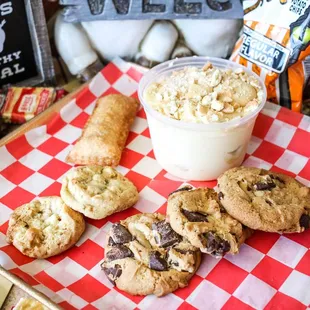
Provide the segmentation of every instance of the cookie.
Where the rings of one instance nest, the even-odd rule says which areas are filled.
[[[190,186],[186,186],[170,194],[168,198],[167,213],[167,217],[173,230],[182,236],[188,239],[191,244],[204,252],[216,257],[221,257],[227,253],[235,254],[239,252],[240,246],[251,233],[251,231],[229,215],[220,205],[217,194],[213,189],[203,188],[194,189]]]
[[[180,288],[187,286],[190,279],[194,274],[200,264],[200,254],[199,250],[192,246],[184,239],[172,230],[171,226],[165,220],[164,215],[156,214],[140,214],[132,216],[123,221],[112,225],[108,235],[108,244],[105,250],[105,259],[101,266],[109,280],[120,289],[134,295],[145,295],[154,294],[158,296],[163,296]]]
[[[63,180],[60,194],[65,203],[73,209],[84,214],[86,217],[94,219],[102,219],[116,212],[122,211],[134,205],[138,200],[138,192],[135,186],[126,178],[114,169],[110,167],[94,166],[82,166],[80,167],[72,168],[66,175]]]
[[[218,178],[218,185],[220,189],[219,197],[222,204],[229,214],[250,228],[270,232],[301,232],[308,228],[310,224],[310,193],[308,188],[289,176],[257,168],[240,167],[231,169]]]
[[[67,206],[60,197],[43,197],[23,205],[14,210],[10,218],[7,233],[7,241],[12,244],[21,252],[25,255],[36,258],[45,258],[59,254],[70,248],[78,241],[85,229],[85,223],[82,215]]]

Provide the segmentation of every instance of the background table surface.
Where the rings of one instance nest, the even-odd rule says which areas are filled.
[[[137,97],[137,86],[142,73],[124,61],[117,59],[112,62],[86,87],[46,125],[32,130],[0,148],[0,264],[46,295],[65,309],[156,309],[163,307],[170,309],[308,309],[310,302],[310,230],[301,234],[288,234],[284,235],[257,232],[242,246],[239,255],[227,255],[222,259],[216,259],[205,254],[201,266],[187,288],[181,289],[162,298],[151,296],[132,296],[115,288],[107,279],[99,267],[104,255],[105,237],[112,223],[141,212],[158,212],[165,213],[167,196],[172,191],[187,183],[196,186],[215,187],[217,182],[188,182],[173,177],[165,172],[155,160],[145,114],[143,108],[139,111],[129,136],[118,170],[135,183],[140,193],[140,200],[134,207],[101,220],[88,219],[86,232],[74,247],[60,255],[43,260],[37,260],[24,256],[12,246],[6,243],[5,238],[9,217],[15,208],[39,196],[59,195],[62,177],[72,167],[65,162],[65,158],[81,131],[93,109],[97,98],[112,93],[120,93]],[[310,185],[310,117],[267,103],[263,111],[259,114],[248,149],[244,165],[264,168],[288,174],[308,186]]]

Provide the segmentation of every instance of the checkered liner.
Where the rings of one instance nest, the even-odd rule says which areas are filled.
[[[35,260],[24,256],[12,246],[6,243],[5,238],[9,216],[15,208],[33,199],[37,196],[59,195],[62,177],[72,167],[65,162],[65,157],[80,134],[83,127],[93,108],[98,97],[113,93],[120,93],[137,97],[137,86],[142,73],[124,61],[117,59],[104,68],[84,90],[74,99],[47,125],[34,129],[0,149],[0,264],[52,299],[65,309],[183,309],[306,309],[310,302],[310,230],[301,234],[291,234],[283,235],[260,232],[256,232],[241,248],[240,254],[234,256],[228,255],[219,260],[204,254],[202,265],[192,279],[189,286],[162,298],[153,296],[135,297],[120,291],[111,284],[99,267],[104,255],[104,240],[112,223],[141,212],[158,212],[165,213],[167,195],[172,191],[180,187],[184,182],[167,174],[157,163],[154,156],[146,119],[143,109],[139,111],[129,136],[125,150],[118,170],[135,183],[140,193],[140,200],[133,208],[101,220],[87,220],[87,229],[79,242],[71,249],[60,255],[44,260]],[[268,103],[258,118],[248,150],[244,165],[260,167],[289,174],[308,186],[310,185],[310,118]],[[195,186],[215,187],[216,182],[187,182]]]

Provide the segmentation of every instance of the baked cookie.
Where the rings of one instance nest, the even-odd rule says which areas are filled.
[[[190,279],[194,274],[200,264],[200,252],[179,235],[173,231],[163,215],[154,213],[156,214],[140,214],[132,216],[119,223],[113,224],[108,235],[108,244],[105,250],[105,259],[102,264],[102,268],[109,280],[119,288],[133,295],[145,295],[154,294],[158,296],[162,296],[174,291],[179,288],[187,286]]]
[[[229,215],[220,205],[217,194],[213,189],[205,188],[200,188],[194,189],[190,186],[186,186],[170,194],[168,198],[167,217],[173,230],[182,236],[188,239],[192,245],[199,248],[202,252],[210,254],[216,257],[221,257],[227,253],[235,254],[239,252],[239,247],[251,233],[251,231]]]
[[[289,176],[257,168],[240,167],[227,170],[218,180],[218,185],[220,189],[219,197],[222,204],[230,215],[237,219],[243,224],[251,228],[269,232],[301,232],[308,228],[310,224],[310,194],[309,189]]]
[[[65,203],[73,209],[84,214],[87,217],[94,219],[102,219],[114,213],[122,211],[134,205],[138,200],[138,192],[135,186],[126,178],[114,169],[110,167],[94,166],[79,166],[81,167],[72,168],[66,175],[63,180],[60,194]]]
[[[82,215],[67,206],[60,197],[43,197],[23,205],[14,210],[10,218],[7,233],[7,241],[14,246],[25,255],[36,258],[45,258],[59,254],[70,248],[78,241],[85,229],[85,223]]]

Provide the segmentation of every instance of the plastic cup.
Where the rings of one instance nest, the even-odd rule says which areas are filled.
[[[257,116],[265,104],[266,100],[266,89],[263,83],[257,75],[245,67],[233,62],[217,58],[205,57],[186,57],[184,58],[168,61],[154,67],[146,73],[139,83],[139,98],[144,108],[146,113],[151,136],[155,157],[158,162],[166,171],[175,176],[187,180],[196,180],[202,181],[213,180],[217,178],[224,172],[229,169],[240,165],[244,159],[248,145]],[[188,66],[203,67],[208,61],[216,67],[224,69],[229,68],[233,69],[241,68],[250,75],[254,76],[258,80],[263,91],[262,101],[259,106],[255,110],[243,117],[226,122],[218,123],[192,123],[173,119],[161,114],[152,108],[149,102],[144,99],[144,92],[150,84],[159,80],[163,77],[169,75],[174,71],[180,70]]]

